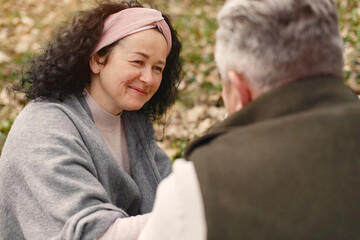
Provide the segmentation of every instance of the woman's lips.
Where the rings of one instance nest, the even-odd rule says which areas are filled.
[[[147,93],[145,89],[144,91],[144,89],[133,86],[129,86],[129,88],[143,95],[146,95]]]

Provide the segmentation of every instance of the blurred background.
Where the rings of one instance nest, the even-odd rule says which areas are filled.
[[[217,27],[216,16],[225,0],[148,0],[140,2],[146,5],[153,4],[158,10],[169,13],[183,42],[183,50],[181,55],[184,69],[184,77],[180,87],[180,95],[172,109],[168,112],[164,123],[155,123],[155,128],[160,145],[172,159],[181,157],[184,149],[188,142],[203,134],[216,122],[223,119],[225,112],[221,97],[221,84],[214,60],[215,32]],[[76,11],[86,10],[96,4],[95,0],[0,0],[0,153],[9,131],[14,120],[26,103],[25,97],[21,94],[13,94],[8,88],[20,79],[23,64],[30,58],[41,51],[60,25],[69,20]],[[344,56],[345,62],[344,75],[346,83],[356,92],[360,95],[360,0],[337,0],[341,34],[344,40],[345,46]]]

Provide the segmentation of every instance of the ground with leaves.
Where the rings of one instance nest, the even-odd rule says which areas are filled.
[[[162,11],[168,12],[172,17],[175,27],[178,31],[183,43],[183,51],[181,56],[184,63],[184,79],[180,86],[181,94],[175,105],[167,115],[167,124],[164,132],[161,125],[155,125],[159,139],[163,139],[159,143],[172,158],[180,157],[183,149],[189,141],[204,133],[212,125],[223,118],[225,112],[221,99],[221,86],[213,57],[215,41],[215,31],[217,27],[216,16],[224,0],[153,0],[154,4]],[[23,108],[25,101],[24,96],[20,94],[14,95],[7,90],[7,86],[19,80],[22,65],[32,56],[40,51],[56,30],[56,26],[69,19],[75,11],[87,9],[95,4],[93,0],[0,0],[0,127],[0,151],[13,122],[19,112]],[[345,66],[344,73],[346,81],[351,88],[360,93],[360,28],[360,3],[356,0],[338,0],[340,27],[345,44]]]

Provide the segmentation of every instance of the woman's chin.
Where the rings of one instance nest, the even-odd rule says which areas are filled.
[[[127,111],[136,111],[141,109],[144,105],[145,104],[141,105],[138,105],[130,106],[125,109]]]

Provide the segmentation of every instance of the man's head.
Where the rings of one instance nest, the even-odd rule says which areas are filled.
[[[236,111],[263,93],[286,83],[306,77],[325,74],[329,74],[342,78],[343,70],[343,42],[338,28],[336,4],[334,0],[228,0],[218,16],[219,28],[217,32],[216,61],[223,80],[223,91],[225,103],[230,114]]]

